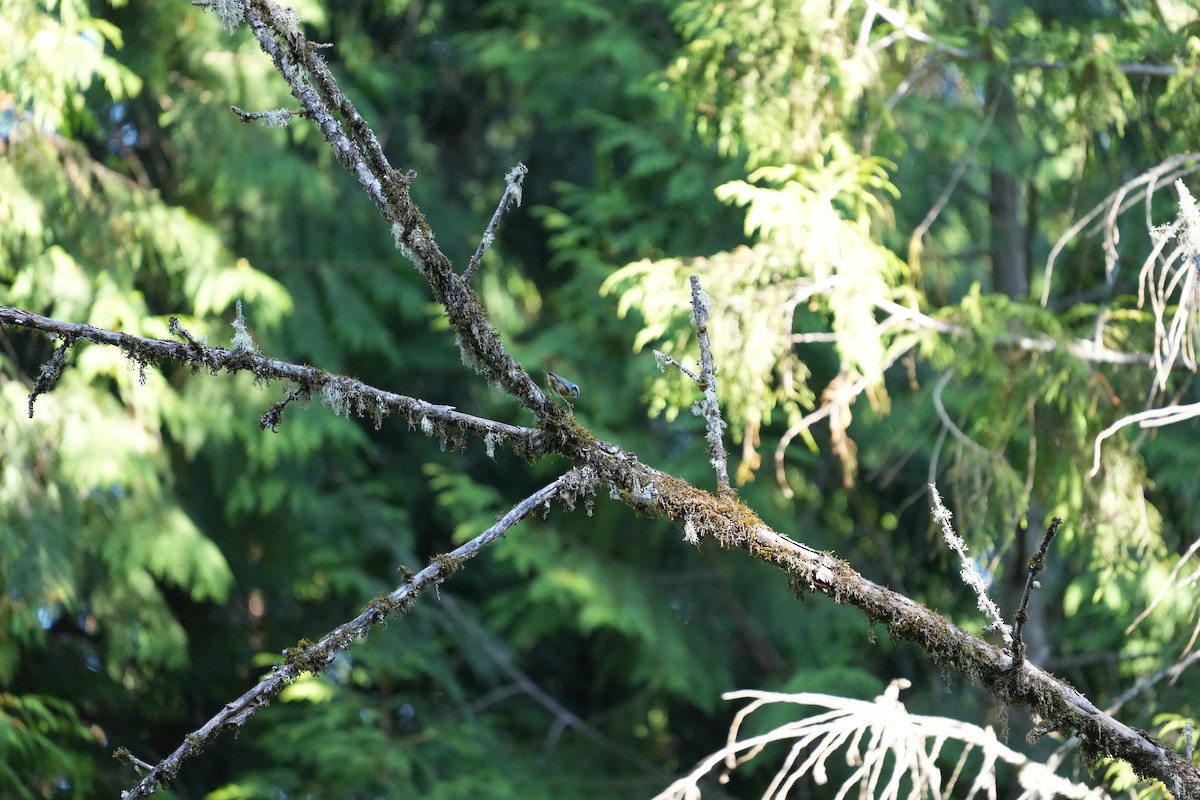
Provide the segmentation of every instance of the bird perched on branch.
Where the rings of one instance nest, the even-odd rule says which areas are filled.
[[[544,372],[547,384],[552,391],[557,394],[567,403],[568,407],[573,407],[567,397],[579,398],[580,390],[578,386],[572,382],[553,372],[548,371]]]

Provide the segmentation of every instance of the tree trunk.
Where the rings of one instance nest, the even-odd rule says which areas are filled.
[[[995,152],[990,170],[989,205],[990,229],[990,249],[993,290],[1016,300],[1025,298],[1029,290],[1028,266],[1025,254],[1023,225],[1020,216],[1021,185],[1014,175],[1015,153]],[[1020,135],[1011,86],[996,77],[990,79],[987,88],[988,104],[996,103],[996,128],[1001,146],[1008,144],[1015,147]]]

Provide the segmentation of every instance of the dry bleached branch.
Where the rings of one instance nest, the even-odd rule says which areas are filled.
[[[525,502],[538,507],[569,484],[608,485],[611,495],[646,515],[667,517],[699,541],[707,539],[723,548],[736,547],[787,572],[797,592],[819,592],[860,609],[871,622],[885,624],[893,638],[915,642],[945,668],[987,688],[1002,703],[1030,709],[1043,720],[1039,730],[1068,729],[1077,731],[1088,755],[1107,754],[1128,760],[1139,774],[1158,778],[1178,797],[1200,798],[1200,771],[1164,744],[1104,714],[1076,690],[1028,662],[1015,664],[1009,654],[980,640],[914,601],[864,578],[843,561],[772,531],[730,491],[715,496],[645,465],[615,444],[599,441],[549,398],[505,349],[475,295],[436,244],[432,231],[408,193],[415,174],[392,169],[371,129],[346,98],[316,50],[303,36],[293,11],[280,9],[272,0],[246,0],[240,6],[246,23],[298,99],[302,116],[316,124],[345,168],[357,179],[391,227],[398,250],[414,263],[447,313],[464,361],[490,383],[516,398],[537,420],[537,431],[511,426],[510,443],[532,443],[538,454],[554,451],[571,460],[576,470]],[[135,797],[153,794],[158,783],[174,775],[182,759],[195,753],[197,742],[243,720],[286,680],[304,670],[323,668],[332,650],[350,644],[370,623],[411,601],[413,581],[372,604],[358,619],[330,633],[319,643],[290,649],[286,665],[272,672],[260,685],[226,707],[137,785]],[[221,351],[197,345],[141,340],[85,326],[73,326],[16,309],[2,309],[0,321],[126,348],[139,363],[167,358],[214,370],[237,364],[242,369],[270,368],[301,385],[307,380],[334,387],[332,400],[343,398],[339,386],[361,394],[367,387],[317,370],[291,375],[293,367],[243,350]],[[410,407],[478,433],[494,429],[448,407],[425,404]],[[467,555],[459,549],[412,578],[426,586],[443,577]],[[514,522],[529,511],[524,505],[504,518]]]
[[[885,800],[919,797],[939,798],[951,796],[971,754],[978,751],[982,761],[964,797],[996,797],[996,765],[1002,762],[1018,770],[1018,780],[1024,791],[1016,800],[1045,800],[1056,797],[1101,800],[1110,797],[1106,792],[1061,778],[1046,766],[1002,744],[990,727],[982,728],[949,718],[909,714],[899,699],[899,692],[910,685],[908,680],[893,681],[884,694],[871,702],[815,693],[786,694],[761,691],[740,691],[723,694],[724,699],[751,701],[734,716],[725,747],[704,759],[692,772],[675,782],[653,800],[697,800],[701,797],[700,780],[723,762],[722,783],[740,765],[758,756],[767,745],[790,742],[788,754],[762,797],[766,800],[784,800],[796,783],[808,774],[821,787],[829,781],[826,764],[837,751],[846,748],[845,761],[853,770],[833,796],[837,799],[856,796]],[[740,738],[741,729],[750,716],[761,709],[783,704],[814,708],[819,711],[764,733]],[[947,781],[936,763],[947,742],[959,742],[963,748],[954,771]]]

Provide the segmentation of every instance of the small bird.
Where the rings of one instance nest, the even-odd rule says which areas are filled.
[[[553,372],[547,371],[544,373],[548,386],[566,402],[569,407],[571,404],[567,397],[577,398],[580,394],[580,390],[577,385]]]

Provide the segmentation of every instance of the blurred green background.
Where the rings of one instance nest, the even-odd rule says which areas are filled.
[[[1197,536],[1200,460],[1193,422],[1106,439],[1099,474],[1089,477],[1096,434],[1146,405],[1200,400],[1185,363],[1156,386],[1149,368],[1076,359],[1064,344],[1079,338],[1131,353],[1152,353],[1178,311],[1184,357],[1194,341],[1194,247],[1150,232],[1178,215],[1177,177],[1195,186],[1200,15],[1192,2],[870,3],[535,0],[302,0],[295,11],[398,168],[418,171],[412,190],[447,255],[465,267],[517,161],[529,166],[522,207],[509,213],[474,285],[506,344],[531,373],[550,368],[582,386],[576,418],[648,463],[707,488],[714,486],[692,385],[656,369],[651,347],[694,361],[686,275],[700,273],[714,302],[713,333],[739,495],[779,531],[836,555],[974,631],[984,624],[930,518],[927,483],[936,480],[1003,609],[1012,614],[1027,560],[1052,513],[1066,518],[1031,614],[1030,657],[1105,705],[1191,648],[1196,621],[1193,585],[1173,586],[1167,573]],[[137,779],[109,756],[119,745],[154,763],[303,638],[315,639],[434,556],[469,538],[567,465],[433,440],[395,420],[347,419],[293,403],[277,433],[259,431],[258,417],[289,388],[171,366],[141,372],[113,348],[75,346],[60,384],[28,413],[28,391],[54,346],[43,334],[0,330],[0,795],[30,798],[117,796]],[[682,545],[682,533],[599,495],[590,512],[555,509],[521,526],[428,597],[189,762],[165,798],[578,798],[651,796],[722,743],[734,707],[719,696],[737,687],[826,692],[872,699],[895,677],[909,678],[908,708],[998,726],[1018,748],[1030,722],[826,597],[795,601],[785,576],[739,553]],[[373,208],[306,120],[278,130],[242,123],[229,110],[296,106],[245,27],[224,33],[216,14],[178,3],[0,0],[0,302],[75,322],[165,339],[172,314],[193,334],[227,347],[237,299],[264,353],[498,420],[530,425],[531,417],[464,368],[439,308]],[[1128,702],[1121,718],[1156,732],[1195,714],[1196,678],[1187,673]],[[1114,191],[1164,162],[1152,181],[1131,187],[1045,265],[1057,240]],[[715,797],[760,793],[782,752],[770,751]],[[1074,764],[1080,778],[1128,786],[1130,776]],[[1057,341],[1051,353],[1021,348],[1021,337]],[[1167,587],[1151,615],[1127,627]],[[801,782],[798,798],[829,791]]]

